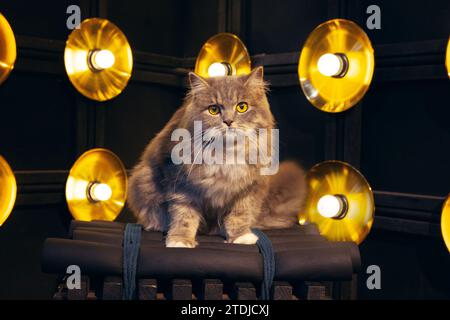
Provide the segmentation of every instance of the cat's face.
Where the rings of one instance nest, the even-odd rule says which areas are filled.
[[[213,128],[221,130],[225,130],[229,128],[246,130],[250,129],[273,128],[274,124],[274,120],[266,97],[266,88],[263,78],[263,69],[260,67],[253,70],[250,75],[240,76],[234,76],[216,77],[205,79],[193,73],[188,74],[191,86],[191,93],[190,91],[191,102],[187,110],[188,122],[201,121],[204,130]]]

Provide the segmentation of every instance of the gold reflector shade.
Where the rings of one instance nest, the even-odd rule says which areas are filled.
[[[7,78],[14,67],[14,64],[16,60],[16,44],[14,34],[8,22],[4,16],[0,12],[0,84],[2,84]]]
[[[66,184],[66,200],[70,211],[74,219],[86,221],[97,220],[103,220],[112,221],[118,216],[125,204],[127,193],[127,176],[125,168],[120,159],[112,152],[106,149],[97,148],[89,150],[79,157],[71,169]],[[99,187],[96,192],[97,196],[96,198],[92,192],[95,186]]]
[[[88,98],[99,101],[105,101],[113,98],[120,94],[126,86],[131,76],[133,65],[132,51],[126,37],[118,27],[106,19],[93,18],[82,21],[79,29],[74,29],[67,41],[64,55],[65,67],[70,80],[76,89],[82,94]]]
[[[450,253],[450,194],[449,194],[444,204],[442,209],[441,224],[441,229],[444,240],[447,247]]]
[[[240,75],[249,74],[251,71],[251,61],[250,56],[244,44],[236,35],[229,33],[219,33],[210,38],[202,47],[197,57],[195,68],[195,72],[196,74],[206,78],[217,75],[219,76],[232,75]],[[213,69],[218,70],[216,75],[211,74]]]
[[[364,95],[368,89],[372,79],[374,68],[374,55],[371,43],[367,35],[358,25],[351,21],[343,19],[332,19],[315,28],[307,39],[301,52],[298,67],[298,74],[301,87],[306,97],[314,106],[323,111],[334,113],[345,111],[355,105]]]
[[[4,223],[10,214],[14,206],[16,198],[17,192],[17,186],[15,177],[12,170],[4,158],[0,155],[0,227]]]
[[[307,172],[307,181],[309,190],[304,211],[299,214],[299,221],[301,225],[307,222],[317,224],[320,233],[328,239],[334,241],[352,241],[360,244],[368,234],[372,226],[374,214],[374,200],[371,188],[366,180],[360,172],[345,162],[335,161],[326,161],[316,165]],[[326,214],[336,209],[340,204],[344,205],[341,212],[337,214],[335,218],[326,217]],[[327,209],[327,205],[329,212],[322,212]]]

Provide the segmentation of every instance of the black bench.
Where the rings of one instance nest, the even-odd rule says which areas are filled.
[[[228,299],[247,300],[257,300],[260,296],[260,286],[263,276],[263,260],[256,245],[241,245],[224,243],[224,239],[218,236],[197,236],[199,244],[195,249],[181,248],[164,248],[164,236],[161,232],[144,231],[142,235],[137,272],[137,295],[140,300],[168,299],[185,300],[195,299],[214,300]],[[275,253],[276,270],[274,283],[271,289],[271,298],[277,300],[306,299],[356,299],[356,275],[360,269],[360,257],[357,245],[350,242],[330,242],[320,235],[315,225],[305,225],[287,229],[268,230],[264,231],[272,241]],[[97,221],[90,222],[73,221],[67,239],[48,238],[44,245],[42,255],[42,268],[44,272],[62,275],[54,295],[54,299],[121,299],[123,287],[122,272],[122,247],[124,223]],[[69,265],[79,265],[82,274],[81,289],[67,290],[65,273]]]

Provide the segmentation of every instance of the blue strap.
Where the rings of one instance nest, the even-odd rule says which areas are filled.
[[[123,289],[123,293],[122,300],[133,300],[136,296],[135,297],[136,285],[136,276],[137,264],[139,252],[141,237],[142,226],[140,224],[128,223],[125,227],[124,233],[123,246],[123,282],[124,284]]]
[[[125,227],[123,245],[123,277],[124,281],[123,294],[123,300],[133,300],[136,296],[136,272],[141,238],[142,226],[139,224],[128,223]],[[258,229],[252,229],[252,231],[258,238],[257,244],[263,258],[264,276],[261,292],[261,300],[270,300],[270,291],[275,273],[275,258],[272,243],[265,233]]]
[[[272,243],[265,233],[258,229],[253,228],[252,231],[258,238],[257,245],[263,258],[264,274],[264,278],[262,283],[261,294],[261,300],[270,300],[270,289],[271,289],[275,273],[275,257],[273,248]]]

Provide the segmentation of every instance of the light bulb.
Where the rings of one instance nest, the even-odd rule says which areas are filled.
[[[106,201],[110,199],[112,195],[112,190],[108,184],[100,183],[93,183],[89,190],[89,194],[92,199],[93,200],[97,202],[100,201]]]
[[[323,195],[319,200],[317,204],[317,209],[320,215],[327,218],[336,218],[340,216],[342,212],[343,208],[343,204],[341,200],[339,197],[332,195]]]
[[[210,65],[208,69],[208,75],[211,77],[225,76],[230,75],[230,67],[228,63],[215,62]]]
[[[107,50],[96,50],[91,53],[90,58],[90,63],[95,70],[99,71],[110,68],[114,65],[115,61],[115,57],[113,53],[111,51]]]
[[[322,75],[331,77],[335,77],[342,73],[342,71],[344,67],[344,63],[343,59],[340,55],[328,53],[323,55],[319,58],[317,63],[317,67],[319,71]]]

